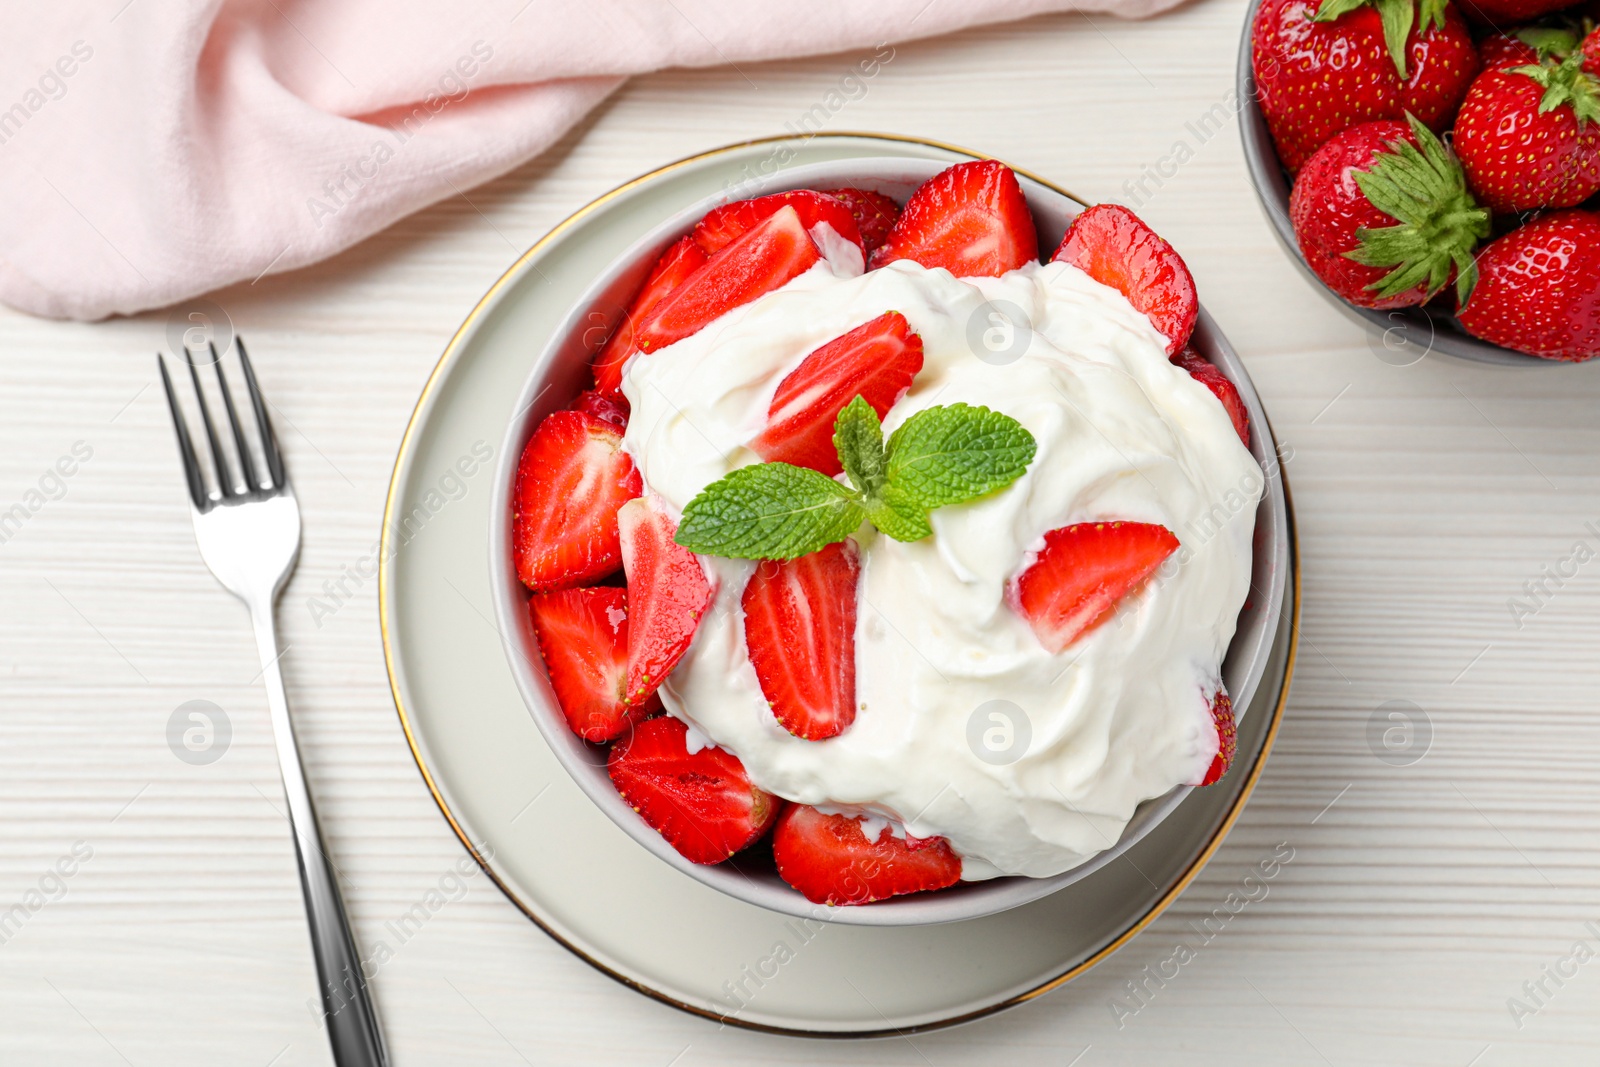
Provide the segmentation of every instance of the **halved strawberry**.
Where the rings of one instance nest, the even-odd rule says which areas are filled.
[[[580,393],[568,407],[572,410],[584,412],[625,431],[630,413],[630,406],[625,396],[618,392],[607,393],[596,390],[587,390]]]
[[[933,176],[914,192],[895,223],[885,244],[872,254],[871,266],[875,268],[900,259],[911,259],[927,268],[945,268],[957,277],[999,276],[1037,258],[1037,236],[1027,202],[1014,173],[1000,162],[985,160],[955,165]]]
[[[909,388],[923,364],[923,343],[900,312],[888,312],[819,347],[779,384],[769,408],[768,426],[749,446],[767,461],[780,461],[814,469],[832,477],[843,470],[832,438],[838,413],[858,395],[864,397],[881,419]]]
[[[1059,528],[1044,535],[1045,546],[1033,563],[1016,579],[1012,591],[1013,602],[1048,651],[1058,653],[1111,614],[1119,601],[1140,586],[1180,544],[1167,528],[1156,524],[1119,521],[1082,523]]]
[[[842,188],[823,191],[828,195],[843,201],[850,209],[862,239],[864,250],[870,253],[883,245],[900,213],[900,205],[887,195],[874,191],[855,188]]]
[[[663,298],[645,318],[635,333],[638,350],[651,353],[693,334],[726,313],[784,285],[816,263],[820,257],[793,205],[786,204],[715,253],[702,268]]]
[[[824,221],[841,237],[861,247],[863,239],[850,206],[833,195],[802,189],[734,202],[713,209],[697,225],[693,233],[694,240],[708,255],[716,252],[786,205],[794,207],[807,232]]]
[[[1120,291],[1135,308],[1146,315],[1158,331],[1168,338],[1168,355],[1179,353],[1188,340],[1197,319],[1199,305],[1193,278],[1179,254],[1127,208],[1113,204],[1101,204],[1087,209],[1074,218],[1052,259],[1076,266],[1095,280]]]
[[[603,742],[617,737],[631,722],[644,718],[651,706],[628,705],[624,699],[627,659],[628,624],[625,589],[604,586],[568,589],[532,596],[528,605],[539,644],[557,699],[571,730],[586,741]]]
[[[902,894],[945,888],[959,881],[963,863],[944,838],[896,837],[887,825],[880,830],[875,841],[869,841],[863,828],[864,816],[826,815],[807,805],[790,804],[779,818],[773,837],[773,854],[780,877],[812,902],[836,906],[864,904]]]
[[[676,525],[655,497],[641,497],[627,503],[617,513],[623,566],[626,574],[630,611],[626,697],[630,705],[645,703],[682,658],[714,593],[698,557],[675,542]]]
[[[641,493],[643,484],[631,458],[622,449],[622,435],[615,426],[581,411],[559,411],[547,417],[534,432],[519,461],[513,501],[513,553],[519,578],[535,593],[587,584],[615,572],[622,561],[617,519],[618,508]]]
[[[680,285],[707,262],[708,256],[690,237],[684,237],[669,248],[658,261],[615,329],[594,361],[596,389],[604,393],[617,393],[620,388],[623,365],[636,350],[635,337],[637,326],[665,295]]]
[[[1183,369],[1212,392],[1222,404],[1245,447],[1249,448],[1250,436],[1247,410],[1237,389],[1218,369],[1191,348],[1187,347],[1181,352],[1171,358],[1172,362]]]
[[[613,746],[608,762],[608,771],[621,796],[686,859],[699,864],[717,864],[759,839],[773,823],[783,801],[753,784],[736,756],[722,749],[707,746],[692,754],[687,751],[685,723],[668,715],[641,722]]]
[[[789,561],[760,561],[743,592],[741,602],[745,617],[745,643],[764,695],[778,722],[796,736],[815,741],[837,736],[855,719],[855,634],[860,563],[855,542],[847,540]]]
[[[1226,692],[1220,688],[1212,699],[1211,710],[1219,739],[1219,748],[1200,786],[1213,785],[1225,775],[1235,755],[1237,744],[1237,729],[1231,701]]]

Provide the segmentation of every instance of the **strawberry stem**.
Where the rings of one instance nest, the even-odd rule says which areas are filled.
[[[1407,117],[1418,145],[1396,140],[1388,143],[1388,150],[1375,153],[1370,169],[1353,174],[1360,189],[1374,207],[1397,220],[1397,226],[1357,230],[1358,247],[1344,255],[1362,265],[1396,268],[1367,287],[1384,299],[1425,284],[1429,299],[1446,286],[1454,272],[1458,297],[1465,302],[1478,278],[1472,249],[1490,233],[1490,214],[1471,197],[1460,162],[1426,126],[1408,112]]]

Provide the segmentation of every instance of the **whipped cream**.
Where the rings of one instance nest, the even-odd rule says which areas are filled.
[[[741,759],[755,783],[787,799],[888,821],[899,834],[943,835],[963,858],[963,878],[1055,875],[1114,845],[1138,803],[1202,778],[1219,746],[1208,706],[1250,582],[1252,530],[1264,479],[1217,399],[1165,355],[1166,339],[1122,295],[1069,265],[1033,263],[998,278],[963,278],[904,260],[865,274],[858,251],[826,233],[823,260],[781,289],[729,313],[694,336],[629,363],[622,387],[633,408],[624,442],[645,482],[677,515],[706,485],[759,458],[745,446],[763,430],[777,385],[815,348],[889,310],[900,311],[923,341],[925,362],[910,391],[883,418],[886,435],[920,409],[958,401],[992,408],[1019,421],[1037,439],[1037,455],[1024,477],[987,499],[932,511],[933,537],[901,544],[865,526],[856,534],[862,562],[856,637],[858,716],[841,735],[818,743],[789,735],[772,716],[746,650],[740,597],[754,563],[702,556],[717,593],[685,657],[660,691],[668,712]],[[1007,599],[1007,584],[1029,564],[1052,528],[1100,519],[1160,523],[1178,535],[1183,548],[1110,618],[1057,655],[1048,653]]]

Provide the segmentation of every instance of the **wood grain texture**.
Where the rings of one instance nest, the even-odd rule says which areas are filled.
[[[1290,459],[1304,570],[1303,648],[1287,721],[1258,791],[1220,855],[1174,907],[1121,953],[1062,992],[957,1031],[869,1043],[817,1043],[722,1030],[648,1001],[603,978],[547,939],[477,874],[380,970],[375,984],[396,1064],[1150,1064],[1510,1065],[1586,1062],[1600,1039],[1600,962],[1554,982],[1544,972],[1600,928],[1600,561],[1584,565],[1519,625],[1507,603],[1600,526],[1600,372],[1584,367],[1485,368],[1437,357],[1396,368],[1289,267],[1250,194],[1233,120],[1205,139],[1194,124],[1229,98],[1243,3],[1203,0],[1150,23],[1059,16],[907,45],[827,127],[902,132],[974,146],[1050,177],[1089,199],[1115,199],[1183,142],[1192,156],[1137,208],[1188,257],[1209,308],[1247,361]],[[244,615],[206,573],[194,550],[151,354],[165,343],[165,313],[92,325],[50,323],[0,311],[0,512],[81,440],[94,455],[0,550],[0,910],[41,885],[58,896],[0,943],[0,1060],[8,1064],[325,1064],[330,1060],[308,1004],[316,994],[254,652]],[[305,550],[283,604],[287,678],[307,766],[359,938],[368,941],[451,875],[463,854],[421,784],[392,710],[377,631],[375,581],[347,585],[348,603],[319,620],[306,605],[373,545],[396,446],[424,378],[463,315],[522,248],[591,197],[660,163],[722,142],[779,132],[837,87],[854,55],[639,78],[544,158],[409,219],[327,264],[214,295],[249,341],[280,422],[305,517]],[[228,754],[208,767],[180,763],[165,743],[167,717],[191,698],[223,706],[235,731]],[[1380,704],[1410,700],[1432,723],[1431,749],[1411,766],[1375,758],[1366,731]],[[1295,858],[1207,942],[1195,930],[1284,841]],[[1173,977],[1134,1001],[1127,988],[1186,938],[1198,951]],[[79,840],[94,851],[58,892],[45,872]],[[1538,1011],[1517,1021],[1506,1004],[1514,995]]]

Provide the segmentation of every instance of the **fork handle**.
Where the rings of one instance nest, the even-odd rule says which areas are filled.
[[[323,846],[315,812],[298,751],[279,666],[280,656],[271,597],[264,606],[252,605],[251,613],[267,690],[270,714],[303,893],[327,1030],[337,1067],[384,1067],[387,1061],[381,1034],[330,861]]]

